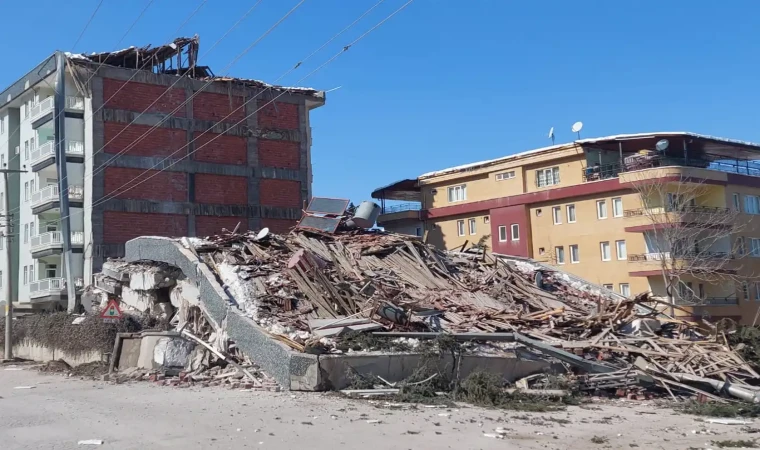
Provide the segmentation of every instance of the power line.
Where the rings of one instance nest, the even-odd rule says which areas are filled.
[[[72,51],[74,50],[82,38],[84,34],[93,20],[99,10],[103,4],[105,0],[100,0],[100,1],[91,15],[80,34],[79,35],[73,46],[71,47]]]

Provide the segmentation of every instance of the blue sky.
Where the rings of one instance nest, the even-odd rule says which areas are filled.
[[[327,104],[312,113],[314,195],[366,199],[374,188],[428,171],[509,154],[550,144],[546,132],[554,125],[558,143],[572,140],[571,123],[584,121],[583,137],[651,131],[691,131],[760,142],[758,76],[760,35],[755,28],[760,5],[750,1],[601,1],[418,0],[332,63],[301,84],[326,90],[343,86],[328,95]],[[0,15],[13,18],[0,27],[4,61],[0,86],[7,86],[56,49],[70,51],[98,0],[74,0],[63,7],[59,0],[16,1],[0,0]],[[273,81],[374,4],[378,0],[309,0],[228,71],[231,75]],[[117,43],[149,0],[106,0],[74,51],[108,51],[133,45],[165,43],[202,0],[156,0],[122,43]],[[210,0],[179,34],[201,36],[201,60],[221,76],[229,62],[291,8],[298,0],[264,0],[248,19],[207,55],[203,55],[255,1]],[[280,83],[290,86],[407,0],[387,0],[369,16]]]

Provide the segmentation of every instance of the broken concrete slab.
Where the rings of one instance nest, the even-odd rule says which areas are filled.
[[[158,296],[155,291],[134,290],[130,287],[124,286],[122,289],[121,300],[124,304],[132,308],[141,312],[147,312],[158,300]]]

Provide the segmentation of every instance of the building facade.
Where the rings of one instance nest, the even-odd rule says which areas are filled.
[[[23,172],[9,174],[8,192],[0,191],[0,201],[9,196],[9,211],[2,211],[13,227],[2,247],[11,246],[12,260],[0,264],[2,274],[12,273],[13,289],[2,288],[0,300],[10,297],[21,306],[44,308],[69,304],[70,286],[88,285],[106,258],[123,256],[125,242],[139,236],[206,236],[226,230],[267,228],[282,232],[297,222],[304,202],[311,197],[311,142],[310,111],[324,104],[324,92],[303,88],[283,88],[252,80],[214,76],[208,67],[197,66],[198,38],[182,38],[167,46],[128,49],[117,53],[77,55],[55,53],[0,94],[0,167]],[[64,254],[70,249],[71,267],[66,267]]]
[[[677,314],[695,317],[730,318],[751,324],[760,308],[760,216],[760,145],[684,132],[624,135],[578,141],[424,174],[417,179],[401,181],[378,189],[372,195],[381,200],[384,210],[377,222],[386,229],[409,233],[410,227],[421,228],[427,242],[449,250],[484,244],[489,252],[528,257],[562,267],[563,270],[628,296],[647,291],[666,298],[669,290],[678,307]],[[661,187],[661,196],[652,195],[652,185]]]

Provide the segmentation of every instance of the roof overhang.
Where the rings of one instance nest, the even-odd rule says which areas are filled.
[[[656,132],[652,133],[624,134],[597,138],[581,139],[575,142],[583,147],[613,151],[621,151],[625,153],[636,152],[643,149],[654,149],[657,142],[666,138],[669,142],[668,152],[678,153],[683,151],[685,145],[690,155],[707,154],[727,159],[755,159],[760,158],[760,144],[755,143],[688,132]]]
[[[393,183],[386,186],[375,189],[371,194],[372,198],[378,199],[414,202],[421,202],[421,193],[417,179],[405,179]]]

